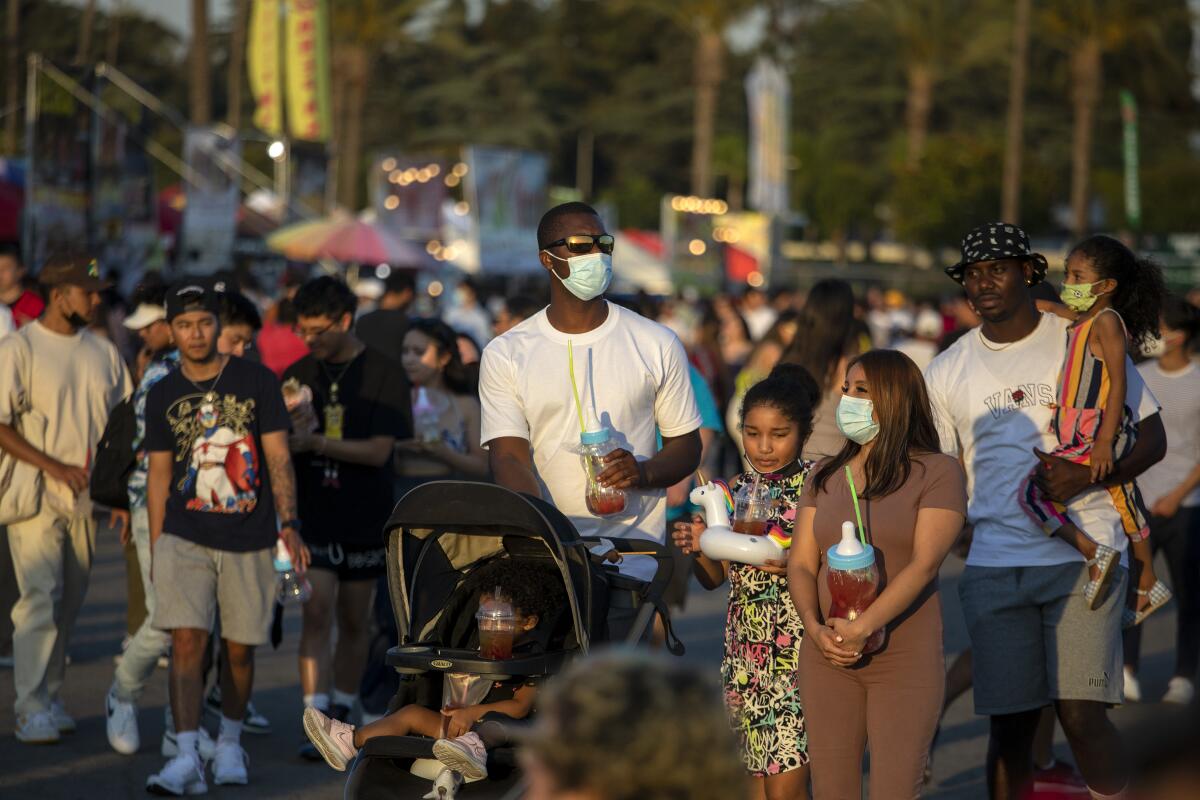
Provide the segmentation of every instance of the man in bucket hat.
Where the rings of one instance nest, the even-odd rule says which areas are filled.
[[[1070,514],[1093,538],[1123,551],[1127,546],[1121,523],[1104,487],[1091,482],[1088,468],[1044,454],[1056,444],[1048,429],[1056,396],[1055,388],[1066,350],[1067,319],[1037,310],[1031,288],[1045,279],[1046,259],[1031,250],[1027,235],[1014,224],[990,223],[975,229],[963,239],[961,260],[946,272],[961,285],[983,322],[935,359],[926,372],[926,380],[944,451],[960,455],[967,472],[973,540],[959,590],[972,644],[976,713],[991,716],[987,782],[992,797],[1021,797],[1033,779],[1032,744],[1043,708],[1053,705],[1093,797],[1120,795],[1128,780],[1120,738],[1107,716],[1107,706],[1122,702],[1121,614],[1126,580],[1124,568],[1102,605],[1090,611],[1082,593],[1089,574],[1079,553],[1055,537],[1047,537],[1016,501],[1021,480],[1040,462],[1040,481],[1050,497],[1068,504]],[[1157,404],[1130,363],[1128,396],[1140,429],[1136,446],[1106,481],[1129,481],[1163,456],[1166,444]]]
[[[132,391],[130,376],[114,345],[89,331],[100,302],[99,292],[111,285],[101,279],[95,259],[64,257],[48,261],[38,275],[48,300],[41,316],[0,343],[0,448],[18,460],[37,467],[41,480],[36,509],[16,509],[15,514],[33,510],[32,515],[9,522],[8,539],[20,596],[12,612],[13,625],[16,738],[25,743],[52,743],[76,727],[57,697],[64,680],[68,640],[86,592],[95,541],[95,524],[88,492],[89,466],[111,410]]]

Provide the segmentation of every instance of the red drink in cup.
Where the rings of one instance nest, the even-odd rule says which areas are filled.
[[[770,492],[768,485],[761,481],[760,476],[755,472],[754,480],[741,485],[734,500],[734,512],[731,526],[734,531],[748,535],[765,536],[770,524],[770,517],[775,505],[775,501]]]
[[[609,429],[594,422],[592,428],[582,433],[580,441],[580,454],[586,480],[585,502],[589,512],[596,516],[610,516],[624,513],[626,506],[625,491],[601,485],[598,479],[606,468],[606,459],[617,447],[611,436]]]
[[[498,586],[491,596],[485,596],[476,615],[479,628],[480,655],[484,658],[495,660],[506,660],[511,658],[516,626],[515,612],[511,603],[503,595]]]

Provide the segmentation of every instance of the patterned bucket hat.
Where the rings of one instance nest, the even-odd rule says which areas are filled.
[[[961,242],[961,260],[944,271],[949,277],[961,284],[965,268],[971,264],[988,261],[1007,259],[1019,259],[1029,261],[1033,267],[1034,276],[1031,285],[1036,285],[1044,280],[1047,269],[1047,260],[1042,254],[1032,252],[1028,236],[1019,226],[998,222],[992,222],[980,226],[970,232]]]

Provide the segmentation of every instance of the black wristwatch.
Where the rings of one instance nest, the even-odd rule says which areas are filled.
[[[282,529],[290,529],[298,533],[300,533],[302,525],[301,520],[297,519],[291,519],[281,522],[280,527]]]

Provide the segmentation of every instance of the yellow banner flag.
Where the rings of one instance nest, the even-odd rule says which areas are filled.
[[[328,141],[331,132],[330,109],[330,69],[327,8],[324,0],[287,0],[286,73],[288,130],[294,139],[323,142]]]
[[[261,131],[274,136],[281,136],[283,132],[282,81],[280,70],[280,41],[281,33],[279,0],[253,0],[247,39],[247,65],[249,82],[256,104],[254,123]]]

